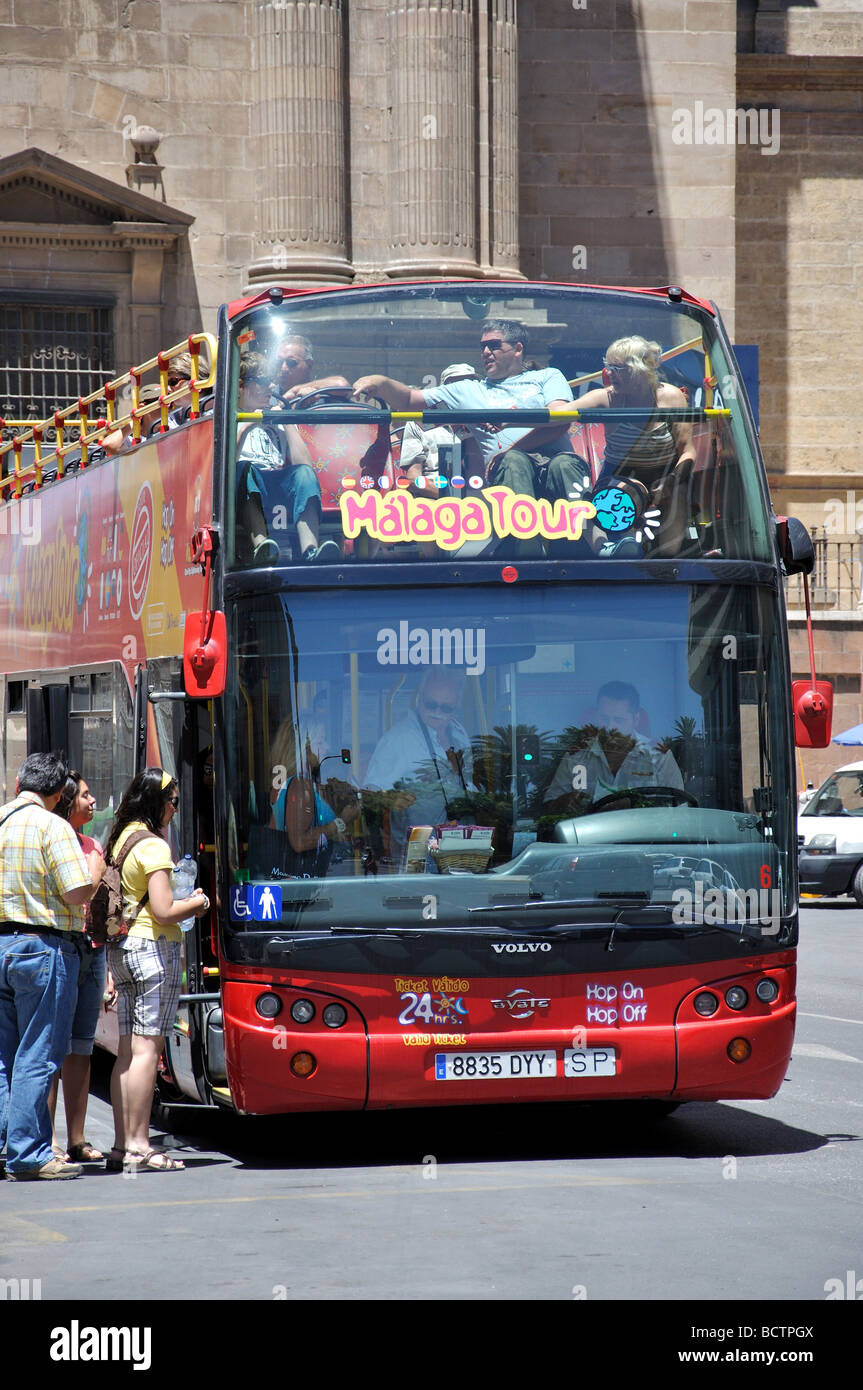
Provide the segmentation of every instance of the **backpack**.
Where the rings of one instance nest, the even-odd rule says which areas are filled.
[[[150,830],[142,830],[130,835],[116,861],[108,860],[103,877],[89,904],[87,934],[96,945],[104,945],[110,940],[116,941],[126,935],[149,897],[149,889],[142,897],[130,919],[124,919],[124,899],[121,875],[122,867],[128,853],[145,838],[155,837]]]

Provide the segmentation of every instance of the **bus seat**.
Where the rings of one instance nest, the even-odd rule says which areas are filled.
[[[602,465],[605,445],[605,433],[602,423],[574,421],[568,431],[574,451],[589,463],[591,484],[595,484]]]
[[[343,478],[352,478],[357,484],[364,474],[378,479],[383,474],[393,483],[394,473],[391,456],[389,430],[386,424],[358,423],[341,425],[329,423],[317,425],[303,422],[297,426],[309,449],[312,465],[318,477],[324,515],[338,512]]]

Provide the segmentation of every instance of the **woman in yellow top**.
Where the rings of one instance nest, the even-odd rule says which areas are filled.
[[[128,1169],[175,1172],[185,1165],[150,1147],[149,1121],[160,1055],[177,1010],[182,980],[182,933],[177,923],[192,915],[200,918],[209,910],[209,900],[200,888],[187,898],[174,901],[171,882],[172,856],[161,832],[169,825],[179,804],[177,781],[161,768],[148,768],[134,778],[121,802],[106,849],[106,857],[115,861],[134,832],[151,831],[126,854],[121,871],[128,936],[108,944],[109,965],[118,995],[119,1049],[111,1080],[111,1094],[116,1141],[105,1167],[110,1171]]]

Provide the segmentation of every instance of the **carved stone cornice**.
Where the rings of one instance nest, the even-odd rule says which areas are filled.
[[[87,224],[16,223],[0,220],[0,245],[8,247],[35,247],[45,249],[64,249],[94,251],[134,250],[141,249],[165,251],[172,248],[179,238],[186,235],[187,227],[120,222],[104,227]]]

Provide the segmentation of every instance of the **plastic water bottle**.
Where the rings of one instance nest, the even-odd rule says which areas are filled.
[[[195,860],[187,853],[172,872],[172,888],[174,900],[184,899],[190,897],[194,891],[197,877],[197,865]],[[193,916],[180,921],[178,925],[183,932],[191,931],[195,921]]]

